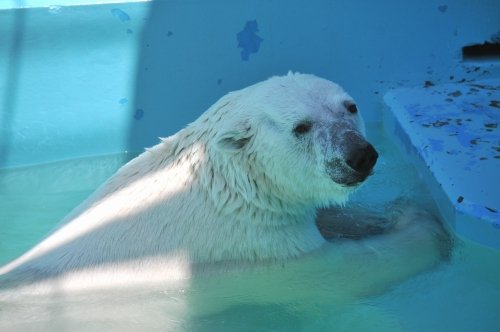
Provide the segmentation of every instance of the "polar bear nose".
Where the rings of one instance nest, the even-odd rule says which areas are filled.
[[[367,143],[366,146],[361,147],[351,152],[348,156],[346,162],[351,168],[360,173],[369,173],[376,163],[378,156],[378,154],[374,148],[370,143]]]
[[[366,174],[370,172],[375,165],[378,158],[378,154],[374,147],[368,142],[357,135],[352,135],[347,134],[350,142],[349,146],[352,147],[347,151],[346,158],[346,163],[354,170],[360,173]]]

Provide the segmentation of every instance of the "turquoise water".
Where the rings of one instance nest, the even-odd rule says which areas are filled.
[[[63,217],[84,199],[131,157],[125,154],[119,154],[90,158],[76,159],[27,167],[0,170],[0,266],[20,255],[39,241],[52,230]]]
[[[63,295],[8,302],[0,297],[0,331],[98,331],[322,331],[498,331],[500,322],[500,253],[455,238],[451,256],[434,266],[387,285],[370,285],[371,276],[358,273],[375,258],[380,259],[376,252],[351,261],[338,276],[320,276],[312,263],[265,269],[239,271],[225,276],[216,275],[194,278],[177,289],[158,289],[81,294],[68,297]],[[121,165],[130,159],[131,155],[108,155],[0,171],[0,264],[5,263],[27,250],[55,227],[60,219],[81,201]],[[431,207],[430,198],[413,167],[403,160],[393,145],[382,136],[381,129],[372,129],[372,140],[381,155],[375,174],[353,198],[353,202],[359,202],[375,208],[402,196],[420,200]],[[369,290],[360,286],[365,281]]]

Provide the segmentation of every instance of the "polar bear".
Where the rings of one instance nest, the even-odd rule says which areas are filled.
[[[65,218],[60,227],[34,248],[16,260],[0,269],[0,283],[3,288],[27,289],[37,293],[92,289],[158,283],[184,279],[214,266],[221,267],[282,263],[299,259],[315,253],[337,250],[320,231],[332,228],[316,226],[317,209],[344,204],[350,195],[371,175],[378,156],[377,151],[365,138],[363,121],[355,101],[339,86],[327,80],[306,74],[290,73],[285,76],[275,77],[224,96],[191,124],[143,153],[125,165],[84,202]],[[407,241],[392,241],[409,249],[429,252],[415,270],[435,264],[439,255],[434,242],[435,231],[422,231]],[[348,245],[350,252],[367,250],[365,246],[356,243]],[[410,273],[399,266],[391,280]],[[402,255],[395,265],[405,261]],[[385,247],[391,240],[381,241]],[[377,246],[372,242],[370,251]]]

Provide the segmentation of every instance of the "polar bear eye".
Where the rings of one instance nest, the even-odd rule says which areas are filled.
[[[298,136],[298,135],[302,135],[310,131],[312,127],[312,122],[310,121],[303,121],[296,125],[293,130],[294,134]]]
[[[358,111],[356,104],[351,103],[347,102],[344,105],[351,114],[356,114]]]

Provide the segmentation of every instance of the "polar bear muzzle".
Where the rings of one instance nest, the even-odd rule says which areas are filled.
[[[360,134],[356,131],[349,130],[344,132],[341,139],[340,148],[342,152],[342,157],[335,158],[327,163],[327,167],[328,173],[334,182],[348,186],[354,186],[364,181],[372,172],[378,158],[378,154],[374,147]]]

